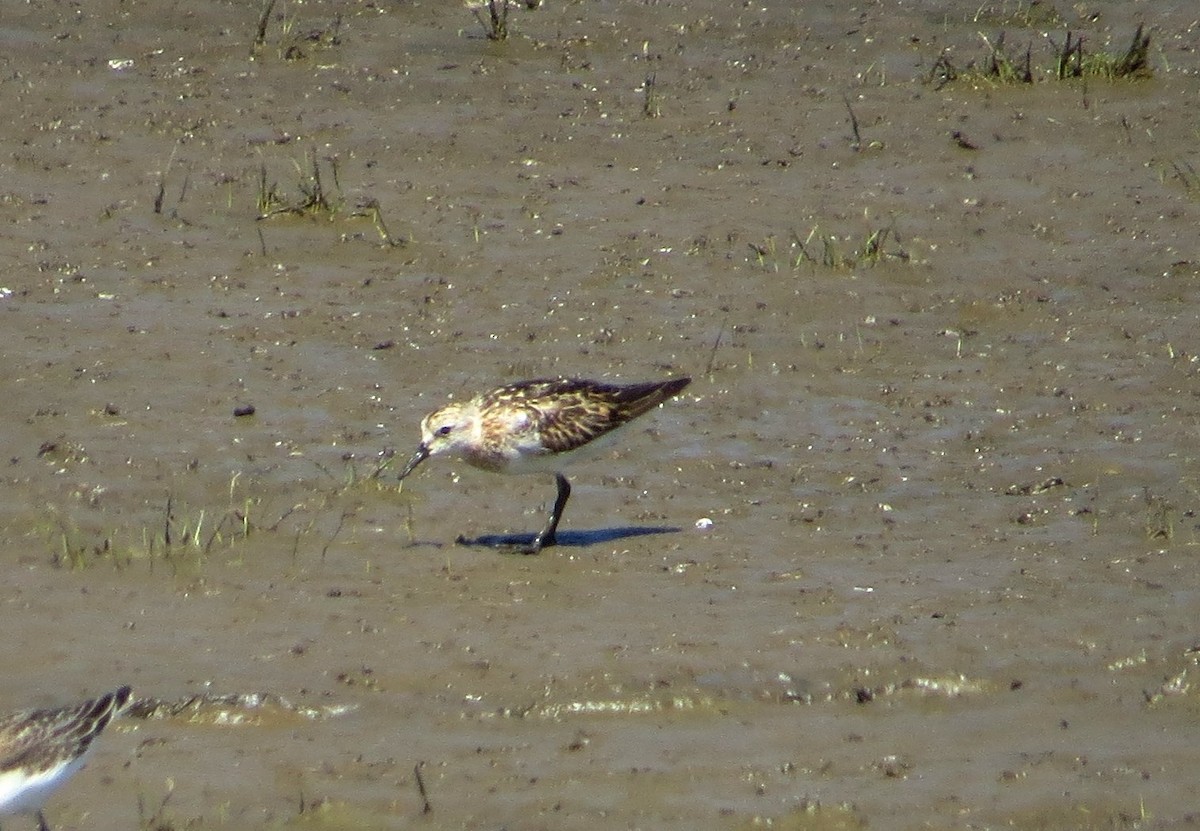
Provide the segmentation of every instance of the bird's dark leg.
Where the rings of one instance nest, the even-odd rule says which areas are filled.
[[[39,825],[38,831],[50,831],[49,825],[47,823],[43,813],[40,809],[37,814],[37,817]]]
[[[553,509],[548,522],[544,529],[538,533],[530,545],[523,553],[530,554],[537,554],[545,547],[556,545],[556,531],[563,512],[571,492],[571,488],[567,479],[560,473],[556,473],[557,494]]]

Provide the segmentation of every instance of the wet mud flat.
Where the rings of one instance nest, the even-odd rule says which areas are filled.
[[[24,2],[2,14],[0,233],[4,498],[0,511],[3,701],[12,711],[132,684],[139,704],[104,736],[90,764],[46,808],[55,828],[1174,828],[1195,824],[1197,577],[1197,340],[1200,30],[1192,4],[881,4],[565,3],[512,12],[508,40],[492,41],[467,9],[444,3],[276,3],[263,25],[260,5]],[[561,545],[534,557],[500,556],[453,540],[537,530],[554,492],[549,477],[503,478],[442,462],[395,482],[424,412],[502,381],[561,374],[633,381],[686,374],[696,379],[680,398],[639,421],[612,452],[574,468]],[[1089,55],[1124,51],[1140,23],[1150,35],[1150,78],[1052,77],[1069,30]],[[1032,84],[988,75],[998,56],[1022,63],[1028,46]]]

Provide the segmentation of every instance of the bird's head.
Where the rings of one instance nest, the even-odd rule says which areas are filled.
[[[470,429],[472,421],[466,404],[459,403],[451,403],[432,412],[423,419],[421,425],[422,439],[399,478],[404,479],[423,461],[432,456],[458,453],[470,443]]]

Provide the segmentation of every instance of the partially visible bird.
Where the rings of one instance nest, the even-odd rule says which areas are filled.
[[[39,831],[50,831],[41,809],[51,793],[82,767],[95,739],[128,704],[131,694],[130,686],[122,686],[116,690],[79,704],[58,708],[26,710],[0,718],[0,815],[32,814],[37,816]]]

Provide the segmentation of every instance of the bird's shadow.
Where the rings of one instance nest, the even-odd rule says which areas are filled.
[[[636,537],[680,532],[682,528],[673,526],[625,526],[585,530],[559,531],[556,535],[555,547],[584,547]],[[456,540],[457,544],[470,547],[484,547],[496,549],[512,549],[530,545],[535,538],[536,534],[489,534],[470,539],[460,537]]]

